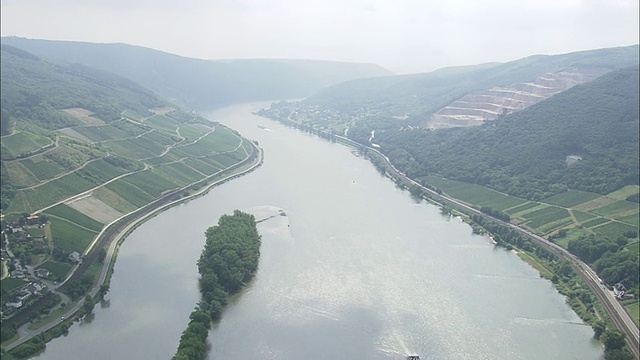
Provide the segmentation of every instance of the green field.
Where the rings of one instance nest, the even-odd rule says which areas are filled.
[[[50,260],[38,267],[43,268],[47,270],[53,275],[49,276],[53,279],[62,280],[71,269],[72,265],[68,263],[62,263]]]
[[[31,213],[65,199],[71,196],[87,190],[91,188],[95,185],[84,179],[75,173],[71,173],[60,178],[32,189],[26,190],[21,190],[17,192],[15,197],[7,210],[9,212],[26,212]]]
[[[599,217],[585,222],[583,222],[583,226],[587,228],[592,228],[608,222],[611,220]]]
[[[639,205],[640,204],[632,202],[622,200],[624,201],[618,201],[614,203],[592,210],[593,213],[603,216],[610,217],[614,217],[617,215],[622,214],[627,215],[627,213],[632,212],[638,213]]]
[[[506,209],[514,208],[521,205],[525,205],[529,201],[522,199],[509,196],[479,185],[466,183],[453,180],[444,179],[433,176],[429,176],[424,179],[429,185],[437,187],[445,193],[453,197],[468,203],[477,205],[490,207],[493,209],[502,211]]]
[[[569,217],[566,217],[561,219],[544,223],[536,228],[537,231],[545,235],[553,232],[573,223],[573,219]],[[532,223],[528,223],[529,226]]]
[[[175,120],[166,116],[160,115],[155,115],[148,118],[144,121],[144,124],[152,128],[172,134],[176,134],[176,128],[178,127],[179,123]]]
[[[511,215],[533,208],[541,204],[534,202],[527,202],[504,210],[507,213]]]
[[[24,285],[28,284],[28,282],[22,279],[19,279],[7,277],[0,282],[2,290],[4,293],[6,291],[7,293]]]
[[[72,208],[63,204],[61,204],[56,206],[45,211],[45,215],[46,214],[52,215],[60,218],[65,219],[75,224],[93,231],[98,232],[103,228],[103,224]]]
[[[627,303],[626,302],[625,307],[629,313],[629,314],[634,321],[637,327],[640,323],[640,302],[636,301],[632,301],[634,302]]]
[[[578,221],[582,223],[586,221],[595,217],[595,215],[577,210],[572,210],[572,212],[574,215],[577,221]]]
[[[121,198],[132,204],[137,207],[141,207],[149,203],[154,200],[154,197],[135,186],[126,181],[127,177],[116,180],[106,185],[106,189],[107,188],[117,194]]]
[[[636,253],[640,253],[640,243],[639,241],[635,241],[626,245],[625,248]]]
[[[180,154],[174,149],[171,150],[161,157],[156,157],[148,159],[144,159],[146,160],[144,161],[150,165],[158,165],[165,164],[178,161],[184,158],[185,158],[186,155]]]
[[[93,196],[110,206],[116,210],[124,214],[131,212],[137,209],[137,207],[128,201],[123,198],[119,195],[105,186],[103,186],[93,191]]]
[[[133,119],[131,120],[139,121],[143,120],[146,116],[139,113],[135,111],[131,110],[125,110],[122,112],[122,116],[126,118]]]
[[[620,236],[624,236],[625,232],[634,232],[638,237],[638,228],[634,226],[629,225],[617,222],[610,222],[597,227],[590,229],[600,236],[605,236],[611,239],[615,239]]]
[[[598,194],[576,190],[570,190],[563,193],[552,196],[540,201],[549,204],[556,205],[569,208],[570,207],[590,201],[597,198],[602,195]]]
[[[9,162],[2,162],[3,172],[7,174],[13,186],[18,187],[25,187],[32,186],[38,183],[39,179],[30,171],[25,167],[23,166],[21,161],[13,161]]]
[[[165,144],[161,142],[156,141],[150,137],[146,137],[146,135],[142,137],[135,140],[136,144],[152,154],[152,155],[145,157],[148,158],[159,156],[163,153],[169,144]],[[133,139],[128,141],[134,141]]]
[[[521,217],[527,220],[525,223],[525,225],[531,228],[536,229],[544,227],[548,229],[547,225],[558,221],[562,222],[566,218],[570,218],[570,214],[566,209],[553,206],[550,206],[524,213]],[[573,221],[569,221],[565,225],[570,223]],[[555,225],[552,229],[556,229]]]
[[[77,252],[82,253],[95,237],[97,232],[86,229],[63,219],[52,217],[50,220],[54,247],[69,252],[77,251]]]
[[[165,146],[173,145],[181,140],[176,136],[171,136],[167,134],[156,131],[152,131],[141,136],[140,139],[143,139],[147,141],[150,141],[164,148]]]
[[[179,184],[163,177],[165,175],[154,169],[150,169],[122,178],[127,182],[156,198],[162,195],[165,191],[177,188]]]
[[[212,160],[205,158],[200,158],[198,159],[189,159],[184,161],[189,166],[199,171],[208,175],[211,175],[223,168]]]
[[[224,153],[226,154],[221,154],[211,155],[206,158],[212,160],[216,163],[218,163],[225,168],[226,168],[237,163],[237,162],[242,159],[237,155],[239,154],[228,153]],[[242,155],[244,156],[244,152]]]
[[[154,170],[163,177],[168,179],[182,187],[194,182],[196,182],[204,178],[203,175],[195,171],[187,165],[180,163],[172,163],[174,164],[165,165],[154,168]]]
[[[210,131],[211,131],[211,128],[198,124],[181,124],[179,131],[180,135],[186,139],[186,141],[191,142]]]
[[[1,159],[10,159],[20,157],[36,151],[44,147],[53,143],[53,141],[47,137],[27,132],[20,131],[8,136],[4,136],[0,139],[1,147]]]
[[[115,166],[103,159],[101,159],[92,162],[79,171],[83,177],[93,179],[93,182],[103,183],[108,181],[116,177],[128,173],[125,169]]]
[[[627,185],[622,188],[615,191],[607,195],[609,197],[620,200],[626,200],[626,198],[632,195],[640,193],[640,186],[638,185]]]
[[[163,149],[161,149],[155,153],[142,146],[139,143],[139,139],[127,139],[125,140],[120,140],[103,143],[101,144],[110,151],[129,158],[138,160],[148,158],[159,156]]]
[[[149,127],[137,122],[133,122],[125,120],[115,121],[110,123],[111,126],[126,133],[131,137],[134,137],[148,132],[151,130]]]
[[[640,225],[639,223],[640,221],[639,214],[638,213],[634,214],[623,217],[617,219],[628,224],[633,225],[637,227]]]
[[[94,142],[110,141],[129,138],[133,136],[126,132],[111,125],[105,125],[101,126],[93,126],[75,127],[72,129]]]
[[[44,180],[49,179],[57,175],[61,174],[64,170],[60,165],[44,156],[37,156],[32,158],[20,161],[20,163],[30,171],[34,175],[40,180]]]

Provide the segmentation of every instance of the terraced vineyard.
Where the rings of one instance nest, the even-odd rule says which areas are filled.
[[[79,119],[78,124],[49,132],[46,136],[21,130],[2,138],[3,157],[6,153],[9,160],[2,162],[3,172],[16,189],[15,196],[4,213],[11,214],[43,214],[50,220],[53,249],[64,254],[40,264],[61,279],[61,273],[72,268],[65,263],[66,255],[72,252],[82,253],[106,225],[174,190],[181,189],[215,175],[247,158],[253,151],[252,145],[233,131],[221,125],[206,122],[191,114],[194,123],[186,123],[175,118],[176,110],[170,109],[162,115],[143,116],[134,112],[124,112],[121,119],[109,123],[96,118],[91,111],[79,107],[61,111]]]

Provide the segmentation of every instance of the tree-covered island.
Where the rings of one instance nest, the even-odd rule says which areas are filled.
[[[187,359],[203,359],[206,351],[206,340],[212,321],[218,320],[229,296],[234,294],[241,290],[246,283],[251,280],[257,269],[259,259],[261,238],[257,231],[255,216],[235,210],[233,215],[223,215],[215,226],[208,228],[206,232],[206,243],[197,264],[200,276],[199,283],[202,298],[191,314],[189,323],[186,330],[182,334],[177,351],[173,358],[174,360]]]

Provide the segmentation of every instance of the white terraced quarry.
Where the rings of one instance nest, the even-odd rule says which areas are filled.
[[[438,128],[472,126],[480,125],[487,121],[494,120],[500,116],[519,111],[548,98],[573,86],[593,80],[609,71],[609,69],[590,67],[570,70],[554,73],[548,73],[537,78],[531,82],[514,84],[506,87],[495,87],[490,89],[474,91],[468,94],[439,110],[426,121],[426,128]]]

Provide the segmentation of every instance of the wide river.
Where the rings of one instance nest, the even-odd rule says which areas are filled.
[[[133,232],[120,248],[107,301],[95,307],[94,316],[70,328],[69,335],[52,341],[37,359],[169,359],[175,353],[181,332],[186,328],[188,316],[199,299],[196,262],[204,243],[204,231],[223,215],[237,209],[253,212],[258,218],[276,214],[282,209],[287,216],[277,216],[259,224],[262,240],[260,266],[254,281],[232,301],[210,333],[210,359],[402,359],[413,352],[425,359],[581,359],[601,359],[603,355],[590,327],[583,324],[552,285],[513,253],[494,246],[486,237],[473,235],[470,227],[458,219],[442,215],[437,207],[414,199],[378,173],[368,161],[352,155],[349,149],[250,114],[260,106],[245,104],[205,113],[207,117],[238,130],[245,138],[258,140],[265,153],[264,165],[248,175],[214,188],[208,195],[173,208],[148,221]]]

